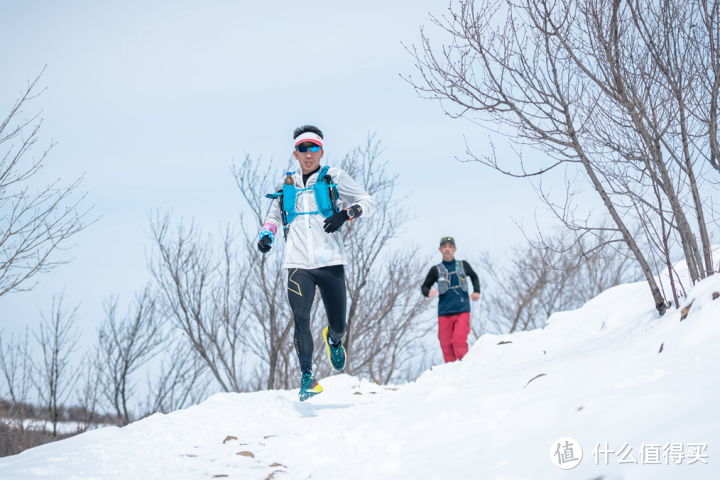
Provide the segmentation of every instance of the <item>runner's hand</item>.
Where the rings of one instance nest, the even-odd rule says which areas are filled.
[[[271,249],[272,238],[268,235],[264,235],[259,241],[258,244],[258,248],[260,252],[265,253],[269,252]]]
[[[475,302],[479,300],[480,296],[480,293],[478,292],[473,292],[471,296],[471,300]]]
[[[324,229],[326,233],[330,234],[335,232],[339,230],[342,225],[349,219],[347,212],[348,211],[342,210],[325,219],[324,224]]]
[[[428,294],[428,298],[433,299],[437,295],[438,291],[437,289],[431,289]]]

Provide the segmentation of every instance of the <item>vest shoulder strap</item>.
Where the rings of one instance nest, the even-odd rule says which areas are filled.
[[[469,292],[469,287],[466,274],[464,268],[464,261],[458,260],[456,264],[456,268],[457,274],[459,278],[459,284],[463,292]]]

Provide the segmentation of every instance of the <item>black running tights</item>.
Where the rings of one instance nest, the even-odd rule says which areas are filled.
[[[343,264],[313,269],[289,269],[288,276],[288,296],[295,322],[294,341],[295,347],[303,373],[309,373],[312,368],[313,340],[310,324],[310,316],[315,294],[315,287],[318,287],[327,314],[329,326],[328,333],[334,340],[340,340],[345,333],[346,327],[346,291]]]

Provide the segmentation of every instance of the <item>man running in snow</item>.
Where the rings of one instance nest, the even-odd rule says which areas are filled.
[[[327,314],[329,325],[323,332],[329,362],[335,371],[343,371],[346,363],[345,351],[341,341],[346,329],[346,295],[344,267],[348,262],[338,230],[345,222],[372,215],[376,207],[373,198],[344,171],[334,167],[321,167],[320,162],[324,155],[324,138],[322,132],[314,126],[306,125],[294,130],[294,157],[299,163],[301,172],[290,172],[280,181],[284,184],[280,201],[274,201],[260,233],[258,248],[263,254],[269,251],[279,231],[285,230],[287,235],[283,268],[288,269],[288,297],[295,321],[294,342],[301,369],[301,386],[299,397],[303,401],[321,392],[322,388],[312,374],[313,339],[310,327],[310,314],[317,285]],[[345,210],[339,210],[340,200],[351,206]]]
[[[438,335],[445,362],[450,362],[462,359],[468,351],[467,339],[470,329],[470,307],[469,298],[473,301],[478,301],[480,296],[480,289],[478,276],[467,262],[453,259],[456,249],[455,240],[451,237],[442,237],[439,249],[444,259],[441,263],[431,268],[421,288],[423,295],[432,299],[439,293],[438,312]],[[467,277],[471,278],[474,292],[469,296]],[[437,282],[439,288],[431,290],[432,285]]]

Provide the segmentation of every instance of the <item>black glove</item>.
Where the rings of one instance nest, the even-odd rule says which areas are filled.
[[[347,212],[344,210],[342,210],[325,219],[324,224],[324,229],[326,233],[330,234],[335,232],[339,230],[342,225],[349,219]]]
[[[272,238],[268,235],[264,235],[259,241],[258,244],[258,248],[260,252],[265,253],[269,252],[271,249]]]

